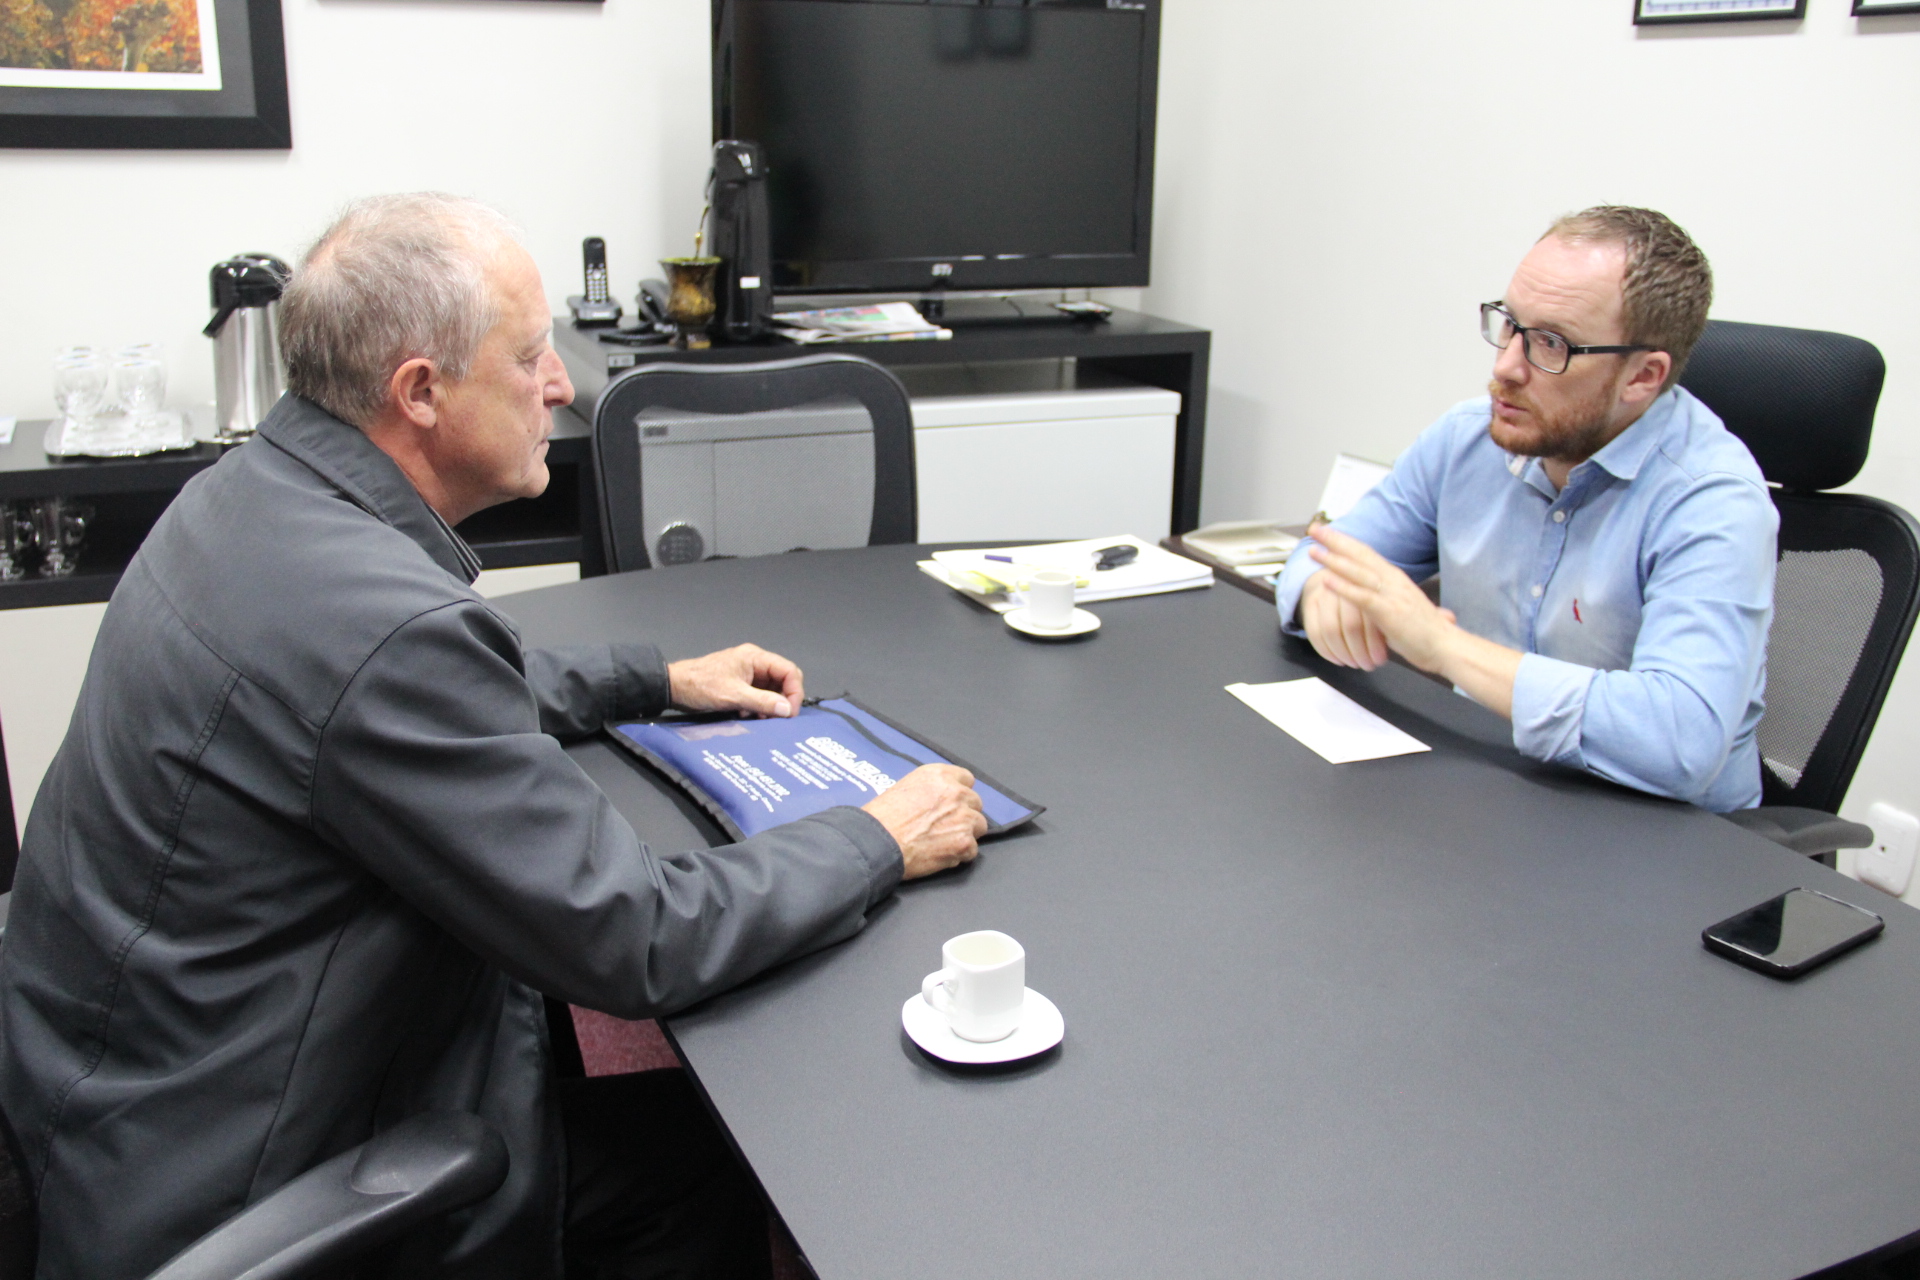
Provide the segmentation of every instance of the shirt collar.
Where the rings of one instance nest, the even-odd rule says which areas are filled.
[[[258,435],[312,469],[368,513],[409,537],[446,571],[471,584],[482,569],[472,548],[429,506],[396,463],[357,428],[338,419],[314,403],[290,393],[282,397],[258,428]]]
[[[1680,407],[1681,390],[1677,385],[1661,393],[1643,414],[1594,455],[1574,468],[1568,479],[1568,490],[1581,487],[1581,480],[1597,468],[1622,481],[1631,482],[1648,459],[1657,449]],[[1540,458],[1508,453],[1508,468],[1511,474],[1538,489],[1552,501],[1560,494],[1546,474]]]
[[[1680,390],[1675,386],[1661,393],[1639,418],[1588,460],[1620,480],[1632,481],[1650,456],[1654,453],[1679,407]]]

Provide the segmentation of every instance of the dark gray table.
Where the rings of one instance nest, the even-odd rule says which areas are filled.
[[[915,571],[910,547],[741,560],[607,578],[508,598],[531,644],[646,635],[682,657],[750,637],[803,663],[811,692],[850,690],[1051,807],[1031,831],[990,844],[973,868],[907,887],[852,941],[671,1020],[672,1035],[819,1273],[827,1279],[1066,1277],[1796,1277],[1920,1230],[1920,914],[1709,815],[1516,759],[1496,718],[1407,670],[1337,674],[1279,636],[1268,608],[1242,592],[1214,589],[1099,605],[1103,630],[1068,644],[1029,641]],[[1017,1070],[955,1070],[924,1057],[901,1034],[899,1010],[953,933],[1005,929],[1027,946],[1030,984],[1060,1005],[1068,1028],[1062,1048]],[[1771,981],[1704,952],[1701,927],[1793,885],[1810,885],[1886,915],[1884,938],[1793,985]],[[1321,674],[1434,747],[1430,755],[1330,766],[1224,693],[1222,685]],[[607,746],[583,743],[573,753],[659,847],[711,835]]]

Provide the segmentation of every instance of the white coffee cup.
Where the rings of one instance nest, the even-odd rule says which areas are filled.
[[[1058,570],[1039,570],[1032,574],[1025,593],[1027,618],[1031,626],[1048,629],[1064,629],[1071,625],[1077,580],[1074,574]]]
[[[954,1033],[962,1039],[984,1043],[1004,1039],[1017,1029],[1025,1000],[1025,953],[1018,941],[999,931],[985,930],[961,934],[942,945],[943,969],[924,978],[922,993],[927,1003],[947,1017]]]

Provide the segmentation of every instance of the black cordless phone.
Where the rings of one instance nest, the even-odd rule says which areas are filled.
[[[604,240],[599,237],[588,237],[583,242],[585,293],[567,298],[576,328],[607,328],[617,323],[622,313],[620,305],[612,300],[609,289]]]
[[[598,236],[584,239],[583,250],[586,300],[591,303],[606,303],[610,298],[604,240]]]

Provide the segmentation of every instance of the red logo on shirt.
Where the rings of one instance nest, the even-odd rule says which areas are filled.
[[[1577,623],[1583,623],[1578,606],[1577,598],[1572,601],[1572,611]]]

